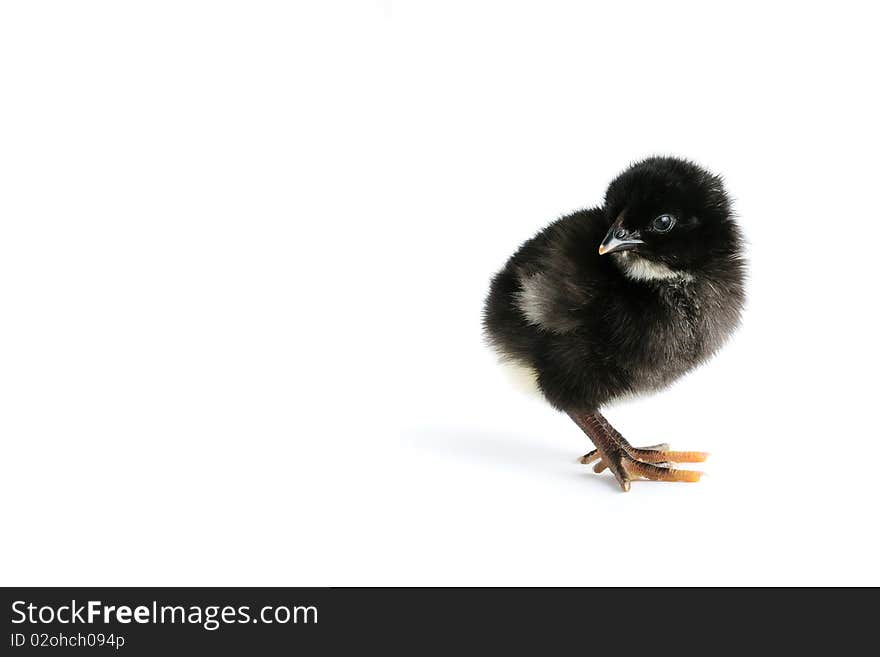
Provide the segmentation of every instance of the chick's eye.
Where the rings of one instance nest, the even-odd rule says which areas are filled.
[[[658,232],[667,232],[675,225],[675,219],[672,215],[664,214],[655,218],[653,222],[653,228]]]

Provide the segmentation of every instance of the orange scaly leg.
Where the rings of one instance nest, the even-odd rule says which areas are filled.
[[[629,491],[631,479],[640,478],[659,481],[690,482],[700,481],[701,471],[681,470],[668,467],[670,463],[689,463],[705,461],[708,456],[706,452],[680,451],[671,451],[668,444],[663,444],[640,448],[635,448],[620,434],[616,431],[599,412],[583,414],[568,414],[590,438],[597,448],[580,458],[580,463],[587,464],[595,462],[593,470],[598,473],[610,468],[624,491]]]

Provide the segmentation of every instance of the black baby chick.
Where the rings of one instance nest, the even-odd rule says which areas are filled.
[[[669,463],[705,461],[706,453],[670,451],[667,444],[634,449],[599,412],[603,406],[614,399],[662,389],[714,354],[738,325],[744,298],[744,264],[741,237],[720,178],[685,160],[655,156],[633,165],[609,185],[603,207],[580,211],[557,220],[521,246],[492,281],[484,312],[484,326],[489,342],[506,362],[527,373],[544,397],[556,408],[566,412],[591,439],[596,448],[580,460],[585,464],[596,461],[595,472],[610,469],[625,492],[634,477],[666,481],[698,481],[701,472],[668,468]]]

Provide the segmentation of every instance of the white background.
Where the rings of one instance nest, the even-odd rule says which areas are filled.
[[[738,3],[722,8],[703,2],[532,3],[361,3],[178,2],[4,2],[0,11],[0,526],[0,582],[11,585],[879,584],[877,390],[878,41],[870,3]],[[560,214],[599,203],[608,181],[631,161],[656,152],[688,156],[725,175],[751,246],[750,298],[743,328],[715,360],[663,394],[608,409],[606,414],[632,442],[712,451],[698,485],[635,482],[628,495],[575,460],[591,446],[570,420],[510,387],[481,341],[479,319],[488,280],[520,242]]]

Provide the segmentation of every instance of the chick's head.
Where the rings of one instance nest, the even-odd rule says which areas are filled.
[[[643,266],[638,271],[653,272],[659,276],[663,271],[684,273],[708,265],[714,258],[727,257],[738,249],[740,242],[738,230],[732,219],[731,206],[721,178],[688,161],[670,157],[653,157],[637,163],[625,171],[610,184],[605,197],[605,212],[611,227],[599,247],[599,254],[613,254],[620,262],[631,265],[640,261]]]

